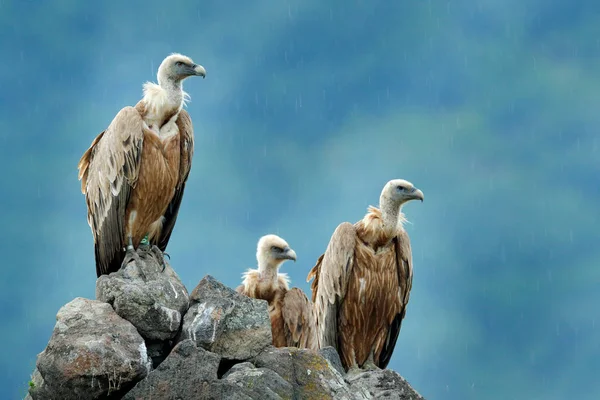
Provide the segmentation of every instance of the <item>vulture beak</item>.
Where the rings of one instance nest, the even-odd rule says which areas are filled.
[[[295,262],[297,258],[294,250],[288,247],[286,247],[281,255],[282,260],[283,259],[292,260]]]
[[[200,65],[196,64],[195,63],[192,67],[194,75],[198,76],[202,76],[204,79],[206,75],[206,71],[204,67]]]
[[[422,203],[424,199],[424,195],[422,191],[416,188],[413,188],[410,194],[411,198],[411,199],[418,200],[416,199],[421,200]]]

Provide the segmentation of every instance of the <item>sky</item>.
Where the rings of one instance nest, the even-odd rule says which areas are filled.
[[[425,201],[410,203],[404,209],[413,252],[414,278],[407,314],[390,365],[428,399],[600,399],[599,369],[600,235],[600,146],[598,105],[600,89],[600,4],[591,0],[564,2],[556,0],[350,1],[283,0],[178,2],[168,7],[160,1],[103,2],[0,0],[0,163],[2,183],[0,249],[4,257],[0,287],[0,339],[6,345],[0,360],[0,398],[24,398],[35,360],[50,338],[58,309],[75,297],[96,298],[93,243],[77,173],[78,159],[121,108],[141,99],[143,82],[156,80],[157,65],[171,52],[182,52],[207,69],[207,79],[188,78],[183,85],[192,98],[187,107],[195,127],[195,154],[182,205],[168,249],[172,265],[190,292],[207,273],[234,288],[241,282],[241,273],[255,266],[256,243],[264,233],[282,235],[298,255],[298,262],[282,266],[294,285],[310,293],[306,277],[340,222],[360,220],[369,205],[376,205],[385,182],[403,177],[425,192]]]

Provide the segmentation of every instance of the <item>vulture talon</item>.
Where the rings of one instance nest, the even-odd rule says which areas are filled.
[[[140,275],[144,281],[146,281],[146,277],[141,267],[142,263],[140,256],[138,255],[136,250],[132,246],[128,246],[126,252],[124,259],[121,265],[121,268],[125,268],[130,262],[134,261],[136,266],[138,269]]]
[[[145,253],[149,252],[151,249],[149,245],[145,244],[141,244],[140,246],[139,244],[138,250],[139,250]]]
[[[363,369],[367,371],[376,371],[381,369],[372,362],[374,361],[368,360],[363,365]]]
[[[368,371],[375,371],[380,369],[374,362],[374,355],[372,351],[371,351],[366,361],[362,364],[362,369]]]
[[[156,260],[162,268],[160,272],[164,272],[166,265],[165,261],[164,256],[167,253],[163,253],[158,246],[154,245],[153,245],[150,250],[150,251],[154,256]]]

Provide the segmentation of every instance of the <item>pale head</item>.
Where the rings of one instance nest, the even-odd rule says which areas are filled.
[[[206,75],[206,71],[204,67],[193,62],[191,58],[178,53],[174,53],[165,58],[159,66],[157,77],[159,85],[162,85],[170,81],[174,83],[179,83],[188,77],[193,76],[201,76],[204,78]]]
[[[272,234],[262,236],[258,242],[256,255],[259,267],[279,267],[284,261],[289,260],[296,261],[296,254],[294,250],[290,248],[287,242],[279,236]]]
[[[395,179],[388,182],[383,189],[380,198],[380,204],[387,203],[392,204],[396,206],[400,206],[411,200],[424,200],[424,196],[423,192],[415,187],[411,182],[401,179]]]

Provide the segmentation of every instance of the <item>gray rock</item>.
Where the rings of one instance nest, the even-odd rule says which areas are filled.
[[[339,355],[335,349],[335,348],[331,346],[327,346],[319,350],[319,354],[320,354],[329,362],[331,366],[338,371],[341,375],[345,375],[345,371]]]
[[[271,326],[266,301],[249,298],[236,292],[207,275],[200,282],[193,291],[190,298],[191,305],[184,318],[180,339],[192,339],[199,346],[205,349],[219,354],[226,359],[243,360],[253,357],[272,342]]]
[[[361,389],[356,394],[350,390],[343,377],[335,368],[331,368],[329,362],[317,352],[309,349],[285,348],[278,348],[270,347],[255,357],[252,362],[257,368],[267,368],[272,370],[292,386],[294,390],[294,398],[305,399],[336,399],[345,400],[365,398],[366,394]]]
[[[58,310],[56,325],[47,347],[37,356],[37,370],[32,379],[34,385],[29,392],[34,400],[68,399],[85,399],[116,398],[148,374],[151,368],[151,363],[146,350],[145,342],[131,323],[117,315],[110,305],[99,301],[77,298]]]
[[[107,275],[103,275],[98,278],[96,284],[96,298],[112,305],[118,315],[131,322],[145,339],[152,340],[167,340],[175,337],[181,325],[182,315],[186,312],[189,302],[189,296],[187,290],[173,269],[167,264],[165,270],[161,272],[161,268],[152,253],[142,250],[138,250],[141,263],[131,262],[126,267]]]
[[[387,369],[374,371],[362,372],[355,374],[348,374],[345,379],[349,384],[352,391],[356,392],[360,391],[369,393],[366,398],[373,399],[385,398],[391,400],[424,400],[424,398],[411,387],[407,381],[394,371]]]
[[[294,395],[294,387],[280,376],[270,369],[264,368],[255,368],[253,364],[247,362],[235,365],[225,376],[225,380],[234,384],[242,389],[243,393],[253,399],[273,400],[286,399],[291,399]]]
[[[203,398],[211,392],[211,382],[217,380],[217,372],[221,357],[196,346],[192,340],[184,340],[176,345],[165,360],[143,380],[124,396],[123,399],[192,399]]]

